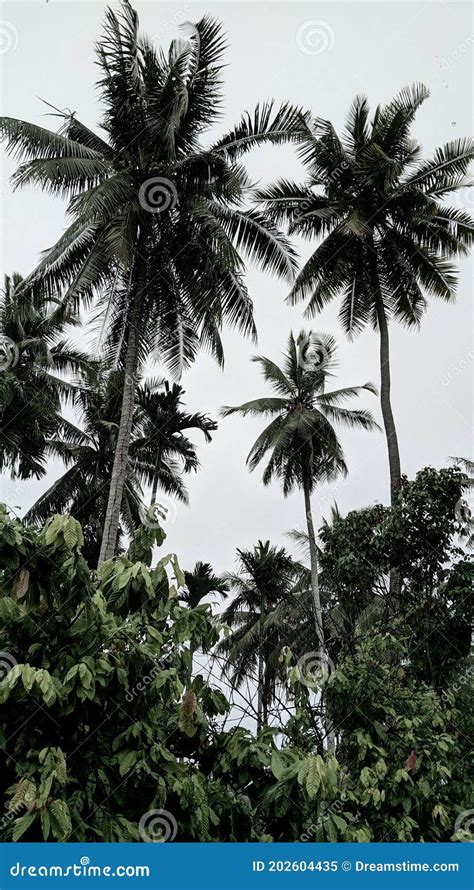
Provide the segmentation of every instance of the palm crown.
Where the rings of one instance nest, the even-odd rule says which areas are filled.
[[[258,706],[257,721],[259,726],[268,719],[268,710],[275,696],[278,677],[283,682],[285,670],[279,659],[281,649],[289,640],[282,629],[282,624],[271,620],[272,613],[278,606],[288,602],[295,587],[305,573],[304,568],[292,559],[284,548],[278,548],[267,542],[259,541],[252,550],[238,550],[238,571],[224,576],[235,596],[223,614],[223,619],[232,629],[232,633],[220,643],[217,649],[217,656],[223,667],[224,675],[230,674],[232,682],[239,686],[250,676],[258,685]]]
[[[146,476],[146,481],[152,486],[151,503],[155,502],[158,485],[166,492],[187,501],[186,490],[179,471],[180,467],[187,473],[199,469],[199,462],[194,445],[183,432],[197,430],[203,434],[206,442],[211,442],[211,433],[217,429],[217,423],[208,416],[199,412],[191,414],[183,409],[183,400],[184,390],[177,382],[171,385],[165,380],[145,381],[137,391],[137,412],[139,416],[140,433],[135,439],[131,447],[132,457],[136,452],[143,458],[147,455],[150,471]]]
[[[11,276],[6,276],[0,303],[0,351],[3,345],[3,359],[0,363],[0,469],[8,468],[21,478],[42,477],[46,471],[45,463],[50,439],[58,430],[68,427],[67,419],[61,417],[61,403],[71,398],[75,390],[64,374],[83,371],[95,364],[90,357],[73,347],[64,336],[64,327],[78,324],[78,318],[55,296],[45,304],[37,304],[30,294],[22,292],[22,278],[17,272]]]
[[[45,521],[51,514],[68,512],[80,521],[84,529],[87,559],[93,564],[98,555],[104,524],[108,491],[107,484],[113,464],[120,414],[122,374],[102,364],[82,375],[74,386],[73,401],[79,415],[79,427],[62,419],[54,436],[48,440],[47,451],[61,458],[67,469],[32,506],[25,517],[30,521]],[[182,475],[198,468],[199,462],[194,445],[179,431],[184,428],[201,430],[207,438],[216,425],[205,415],[188,413],[182,410],[182,389],[177,385],[170,388],[165,381],[158,392],[154,382],[143,381],[138,389],[127,470],[121,505],[119,537],[125,532],[132,536],[142,519],[144,511],[143,485],[153,484],[155,499],[157,488],[188,504],[188,494]]]
[[[239,251],[250,254],[257,263],[289,278],[295,268],[294,256],[286,240],[256,212],[244,211],[241,203],[248,186],[247,176],[238,161],[243,153],[263,140],[282,141],[296,138],[305,124],[301,113],[287,105],[272,113],[271,105],[264,105],[211,147],[204,149],[201,139],[218,117],[222,99],[221,78],[222,56],[225,45],[220,25],[207,17],[188,29],[188,40],[173,40],[167,57],[138,32],[138,16],[126,0],[119,15],[107,10],[103,38],[96,48],[102,76],[99,86],[105,112],[101,123],[103,135],[90,131],[73,113],[60,112],[64,124],[59,134],[11,117],[0,119],[0,130],[14,156],[22,162],[13,179],[17,186],[35,183],[51,193],[69,198],[70,226],[28,279],[28,286],[46,295],[60,286],[71,304],[91,298],[99,290],[112,328],[130,321],[130,284],[140,293],[139,327],[142,351],[159,343],[161,357],[177,370],[191,361],[201,340],[221,362],[222,348],[218,332],[224,320],[236,325],[246,334],[254,334],[252,305],[242,279],[243,261]]]
[[[316,337],[319,347],[317,351],[324,358],[317,360],[315,367],[302,368],[299,363],[297,342],[291,333],[282,368],[266,357],[254,358],[260,364],[265,380],[269,382],[276,395],[252,400],[237,407],[223,409],[224,416],[237,412],[246,415],[274,416],[255,442],[248,456],[248,463],[251,471],[270,453],[270,457],[263,474],[263,481],[267,485],[275,476],[282,481],[284,495],[289,494],[294,487],[302,487],[307,479],[311,491],[318,481],[329,480],[341,473],[345,474],[347,469],[342,448],[332,423],[367,429],[377,428],[370,412],[364,409],[355,410],[343,407],[342,403],[348,398],[359,396],[363,390],[375,392],[375,387],[371,383],[326,392],[326,384],[336,363],[336,345],[333,336],[321,334]],[[303,331],[300,339],[307,337]]]
[[[358,95],[351,107],[343,136],[339,137],[329,121],[317,120],[300,146],[300,154],[308,169],[308,182],[302,186],[285,180],[257,193],[268,219],[274,223],[286,221],[291,232],[312,240],[316,237],[323,239],[297,277],[289,298],[292,303],[308,297],[306,314],[311,317],[337,296],[342,296],[340,316],[343,327],[349,335],[356,334],[369,320],[377,327],[376,296],[380,288],[385,312],[410,325],[418,323],[426,304],[425,294],[452,299],[456,280],[455,269],[446,261],[449,256],[466,253],[473,234],[472,221],[466,212],[446,204],[445,199],[465,184],[465,176],[474,153],[474,142],[470,139],[458,139],[436,150],[432,159],[420,161],[421,147],[409,134],[417,110],[430,93],[423,85],[405,89],[386,106],[377,108],[370,122],[367,98]]]

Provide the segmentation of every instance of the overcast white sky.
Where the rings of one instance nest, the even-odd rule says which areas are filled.
[[[176,35],[179,22],[198,20],[206,12],[222,20],[229,39],[225,113],[217,132],[226,130],[261,99],[290,100],[341,126],[355,93],[366,92],[372,106],[387,101],[404,85],[421,80],[431,89],[431,97],[419,113],[414,132],[428,155],[441,143],[470,134],[473,28],[469,4],[453,2],[300,3],[296,2],[160,2],[135,2],[144,31],[166,44]],[[444,466],[450,454],[472,455],[472,267],[464,260],[456,306],[432,302],[419,333],[392,326],[393,406],[399,434],[403,471],[411,477],[424,465]],[[168,530],[168,547],[178,552],[182,565],[190,568],[196,560],[211,561],[218,572],[232,567],[236,548],[250,547],[260,538],[287,545],[286,531],[303,526],[304,512],[300,494],[284,499],[277,484],[263,488],[258,472],[249,475],[244,460],[262,425],[257,420],[222,419],[212,444],[200,448],[202,471],[189,479],[191,508],[178,506]],[[72,110],[91,126],[101,117],[94,88],[97,75],[92,46],[100,33],[105,3],[92,0],[39,0],[32,2],[15,1],[2,3],[0,42],[4,75],[2,113],[52,127],[39,98]],[[54,243],[64,227],[64,204],[31,188],[12,194],[7,180],[14,167],[8,158],[3,164],[2,205],[2,271],[28,273],[36,262],[40,251]],[[226,368],[223,373],[204,355],[183,379],[188,408],[216,415],[221,404],[235,404],[266,393],[255,364],[249,362],[255,347],[232,334],[225,334]],[[318,521],[328,513],[334,496],[342,512],[388,499],[388,473],[384,435],[341,431],[350,473],[348,479],[314,494],[313,502]],[[248,276],[259,334],[259,352],[279,360],[290,329],[301,329],[303,308],[285,306],[286,286],[250,269]],[[334,333],[340,343],[339,385],[356,384],[378,379],[378,337],[369,329],[352,344],[345,340],[337,322],[337,301],[311,326]],[[299,179],[302,171],[292,148],[268,148],[249,155],[248,168],[255,181],[268,182],[282,175]],[[23,508],[30,505],[60,470],[55,464],[47,481],[22,483],[0,480],[0,498]],[[381,423],[378,401],[369,395],[357,406],[371,407]],[[458,204],[473,210],[474,198],[464,191]],[[302,258],[308,256],[308,245],[300,245]]]

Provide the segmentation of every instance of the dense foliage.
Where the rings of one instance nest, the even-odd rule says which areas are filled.
[[[194,651],[211,653],[222,632],[221,619],[206,602],[186,603],[186,579],[174,554],[152,562],[153,545],[164,541],[162,529],[139,529],[127,553],[105,563],[97,574],[89,569],[81,553],[84,538],[78,521],[64,515],[51,518],[40,531],[27,528],[2,510],[0,520],[0,605],[4,674],[0,687],[0,735],[5,757],[1,791],[7,806],[1,829],[4,840],[141,840],[140,819],[155,809],[164,809],[177,824],[177,840],[446,840],[453,836],[456,815],[469,805],[469,746],[462,677],[469,671],[468,571],[464,553],[456,542],[460,527],[452,508],[461,491],[463,476],[457,468],[438,472],[428,469],[401,489],[399,508],[355,513],[325,529],[322,553],[323,585],[332,589],[324,615],[330,628],[332,611],[347,608],[346,588],[354,568],[350,559],[355,524],[364,523],[368,548],[373,546],[374,521],[381,553],[371,556],[380,576],[389,569],[391,550],[405,540],[406,596],[403,603],[365,621],[346,612],[332,674],[319,683],[338,742],[336,755],[325,752],[318,739],[318,709],[295,665],[299,653],[297,629],[293,638],[269,638],[280,650],[280,675],[292,713],[288,721],[282,708],[279,723],[264,726],[257,736],[241,726],[228,730],[221,724],[230,706],[225,694],[192,668]],[[436,648],[440,614],[450,647]],[[434,522],[422,534],[416,525],[429,515]],[[270,552],[273,562],[285,554]],[[375,597],[378,579],[371,577]]]

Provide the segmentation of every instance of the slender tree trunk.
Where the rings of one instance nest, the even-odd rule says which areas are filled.
[[[318,647],[319,652],[324,653],[325,649],[319,588],[317,547],[312,515],[310,496],[310,484],[306,474],[303,475],[303,487],[305,503],[305,509],[308,535],[310,554],[311,586],[312,591],[314,615]]]
[[[141,323],[140,315],[142,279],[140,262],[138,261],[132,281],[131,308],[129,320],[121,414],[113,465],[105,520],[98,566],[114,556],[116,547],[123,493],[126,477],[134,411],[137,379],[138,357],[138,327]]]
[[[269,681],[266,675],[268,670],[265,670],[263,686],[262,711],[263,725],[268,725],[268,716],[270,697],[270,686]]]
[[[305,503],[305,507],[310,553],[311,582],[318,649],[318,654],[321,664],[321,670],[329,669],[329,660],[325,646],[319,586],[318,569],[318,561],[317,546],[312,514],[310,495],[310,482],[307,473],[303,470],[303,487]],[[335,743],[334,734],[331,726],[325,725],[328,752],[334,753],[335,747]]]
[[[155,470],[153,480],[151,496],[150,507],[154,505],[156,501],[157,492],[158,484],[158,476],[159,470],[161,463],[161,450],[158,446],[158,449],[155,464]]]
[[[381,386],[381,407],[386,436],[389,462],[390,478],[391,503],[393,504],[400,485],[401,473],[400,456],[396,429],[391,404],[391,397],[390,358],[388,325],[380,289],[378,289],[376,296],[376,309],[380,338],[380,364]]]
[[[377,286],[375,303],[380,337],[380,345],[381,407],[386,437],[389,462],[391,505],[394,505],[401,481],[401,466],[397,434],[391,404],[391,387],[389,337],[388,326],[380,288]],[[391,568],[389,587],[392,604],[396,604],[401,598],[401,577],[398,568]]]
[[[259,652],[258,659],[258,679],[257,702],[257,733],[261,730],[263,723],[263,659],[261,654]]]
[[[264,611],[263,597],[260,608],[259,627],[259,637],[258,660],[258,676],[257,680],[258,684],[257,697],[257,731],[260,731],[263,725],[264,699],[264,668],[263,645],[263,633]]]

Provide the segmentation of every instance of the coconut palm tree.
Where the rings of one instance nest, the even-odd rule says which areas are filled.
[[[165,380],[145,382],[137,391],[137,405],[140,410],[142,436],[136,438],[131,449],[133,453],[138,450],[142,458],[148,450],[150,463],[153,469],[150,481],[152,487],[151,498],[151,507],[156,501],[158,485],[167,492],[166,478],[175,479],[177,474],[170,473],[170,466],[181,464],[183,471],[187,473],[198,469],[199,463],[194,445],[182,432],[195,429],[202,432],[207,443],[211,441],[211,433],[217,429],[217,423],[206,415],[199,413],[190,414],[182,410],[184,390],[177,382],[171,385]]]
[[[422,84],[403,89],[390,103],[378,107],[370,121],[367,97],[357,96],[350,109],[344,134],[339,137],[330,121],[317,119],[300,146],[300,153],[309,174],[304,186],[284,179],[256,194],[268,223],[287,222],[291,233],[321,242],[298,275],[288,299],[293,304],[307,298],[306,317],[313,317],[337,296],[341,299],[340,318],[345,332],[352,338],[369,323],[379,332],[380,344],[381,405],[388,450],[392,503],[401,479],[399,447],[392,409],[388,323],[392,319],[417,328],[427,305],[427,297],[435,296],[450,302],[454,299],[457,272],[448,259],[465,253],[472,241],[473,229],[470,215],[445,203],[448,197],[466,185],[465,176],[474,153],[474,142],[470,139],[457,139],[436,150],[430,160],[420,160],[421,148],[409,133],[417,111],[430,93]]]
[[[358,396],[364,391],[377,392],[371,383],[326,392],[326,384],[336,363],[336,346],[333,336],[322,334],[316,335],[302,331],[297,342],[291,332],[282,368],[266,357],[259,356],[254,359],[260,364],[264,378],[271,386],[276,395],[251,400],[237,407],[227,407],[222,410],[224,417],[235,413],[273,418],[254,443],[247,460],[250,470],[254,470],[266,456],[270,456],[263,474],[263,481],[266,486],[276,477],[281,481],[285,497],[295,488],[303,490],[310,553],[311,581],[317,642],[322,658],[326,654],[319,587],[317,546],[311,507],[311,494],[319,482],[332,480],[347,471],[344,455],[333,423],[370,430],[378,427],[369,411],[348,409],[340,405],[348,398]]]
[[[120,13],[106,12],[104,32],[96,50],[101,77],[99,85],[104,111],[100,133],[93,132],[71,112],[58,112],[64,124],[59,134],[15,118],[0,119],[0,130],[11,152],[22,162],[13,179],[16,186],[35,184],[52,193],[69,198],[70,226],[44,257],[26,284],[36,292],[47,294],[61,286],[67,304],[75,306],[100,294],[104,329],[119,346],[124,382],[120,421],[111,479],[100,561],[113,556],[126,475],[137,383],[141,362],[152,349],[159,349],[159,358],[177,373],[193,361],[201,344],[222,363],[223,353],[220,331],[224,322],[236,326],[242,334],[255,336],[251,301],[243,280],[244,257],[253,259],[262,268],[288,279],[293,277],[296,259],[286,239],[258,213],[242,207],[249,183],[239,159],[245,151],[266,140],[275,143],[298,139],[307,124],[300,111],[285,105],[273,111],[271,103],[259,107],[216,143],[204,148],[203,137],[218,118],[222,99],[222,60],[225,43],[220,24],[207,17],[187,28],[187,40],[173,40],[167,57],[138,31],[138,16],[127,0],[123,0]]]
[[[103,533],[107,503],[107,484],[113,463],[120,417],[121,397],[123,382],[121,373],[101,365],[96,369],[83,375],[74,392],[73,403],[79,414],[80,427],[70,423],[59,426],[48,444],[50,453],[61,458],[67,469],[35,503],[26,514],[26,521],[44,521],[53,513],[71,513],[83,526],[85,541],[84,553],[90,565],[96,565]],[[145,381],[138,387],[126,477],[122,498],[119,532],[119,542],[125,533],[131,536],[140,524],[144,513],[143,486],[151,483],[184,503],[188,503],[188,496],[182,475],[198,468],[199,464],[195,448],[185,437],[176,436],[170,431],[173,425],[171,405],[166,398],[166,391],[157,393],[154,386]],[[174,401],[178,416],[175,428],[185,418],[190,429],[195,425],[209,435],[206,425],[214,423],[202,415],[188,415],[179,410],[180,399]],[[161,400],[165,403],[169,437],[165,437],[163,430],[153,426],[158,416],[157,403]],[[156,461],[156,448],[162,450],[158,467]],[[155,439],[151,436],[154,427]]]
[[[72,346],[64,337],[64,328],[78,324],[78,319],[63,302],[54,297],[44,304],[36,302],[29,293],[21,292],[22,278],[18,273],[5,277],[3,290],[0,297],[0,470],[9,469],[12,475],[24,479],[33,477],[40,478],[45,474],[48,442],[59,429],[66,430],[69,424],[61,415],[61,404],[72,397],[75,388],[62,375],[87,369],[94,365],[92,359]]]
[[[284,626],[271,621],[272,613],[279,604],[288,601],[295,586],[304,572],[304,568],[293,560],[284,548],[277,548],[266,542],[259,541],[253,550],[238,550],[238,572],[225,575],[225,580],[236,595],[221,617],[232,629],[232,633],[219,644],[216,650],[217,656],[225,659],[230,668],[230,678],[238,688],[246,678],[253,677],[257,684],[257,728],[261,729],[268,720],[269,708],[274,700],[279,673],[283,684],[284,679],[279,658],[282,647],[289,642]]]

